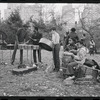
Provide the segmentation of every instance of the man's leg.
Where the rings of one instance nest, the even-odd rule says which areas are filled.
[[[69,77],[70,76],[74,75],[75,71],[74,67],[79,65],[78,64],[77,62],[72,62],[67,65],[67,69],[66,73]]]
[[[60,48],[60,44],[57,44],[55,47],[55,67],[58,72],[60,68],[60,61],[59,54]]]
[[[37,63],[36,54],[36,50],[33,50],[33,55],[34,63],[36,64]]]
[[[54,45],[53,52],[53,59],[54,65],[55,67],[56,65],[56,60],[55,62],[56,56],[56,52],[55,54],[56,50],[55,52],[55,47]],[[55,70],[56,68],[56,67],[53,69]]]
[[[39,46],[38,55],[38,61],[41,62],[41,48]]]
[[[78,67],[75,71],[76,78],[78,78],[85,77],[86,73],[87,67],[85,67],[85,65],[78,64]]]
[[[23,49],[20,49],[20,64],[23,64]]]
[[[13,64],[15,60],[16,53],[18,48],[18,44],[15,42],[14,50],[12,56],[11,60],[11,64]]]
[[[66,73],[70,72],[66,70],[69,63],[74,62],[74,60],[71,56],[67,56],[63,55],[62,59],[62,63],[63,71],[62,69],[64,78],[66,78],[67,74]],[[66,69],[65,70],[65,68],[66,68]]]

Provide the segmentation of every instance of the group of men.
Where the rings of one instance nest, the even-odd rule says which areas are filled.
[[[79,40],[78,36],[75,31],[77,30],[74,28],[72,28],[70,33],[66,35],[64,46],[64,50],[62,60],[62,67],[65,67],[67,69],[66,72],[63,70],[63,76],[65,73],[66,77],[64,78],[71,79],[75,79],[79,73],[78,70],[76,74],[76,69],[80,69],[81,70],[79,66],[82,66],[85,60],[86,56],[86,55],[89,51],[88,50],[85,46],[83,41],[81,39]],[[61,67],[60,62],[59,54],[60,48],[60,37],[56,30],[57,29],[53,27],[51,30],[52,36],[52,41],[54,45],[53,52],[54,63],[55,67],[53,71],[59,72]]]
[[[64,80],[66,81],[75,79],[80,77],[84,77],[85,76],[87,67],[90,67],[84,63],[86,63],[87,55],[87,53],[90,53],[90,56],[93,52],[94,54],[95,48],[95,43],[92,38],[90,39],[89,44],[89,49],[87,45],[87,44],[85,40],[86,40],[86,37],[84,33],[83,36],[80,40],[78,37],[78,36],[75,31],[77,30],[74,28],[72,28],[70,33],[69,34],[67,33],[65,40],[64,51],[62,59],[62,67],[65,67],[61,69],[63,69],[63,74],[66,79]],[[93,69],[92,74],[93,72],[93,81],[98,81],[97,77],[98,75],[98,70],[96,73]],[[92,67],[94,66],[98,67],[97,66],[96,64],[93,64]],[[92,62],[87,62],[90,63]]]
[[[67,75],[66,79],[75,79],[77,76],[79,72],[75,69],[79,69],[80,67],[78,66],[82,66],[85,60],[86,56],[86,55],[88,52],[88,50],[84,44],[83,40],[78,37],[75,31],[77,30],[74,27],[73,29],[72,27],[71,32],[67,33],[66,37],[64,41],[65,41],[64,46],[64,50],[62,60],[62,67],[68,68],[67,69],[66,74],[63,69],[63,74]],[[18,44],[23,43],[35,45],[39,45],[39,42],[42,37],[42,34],[38,32],[38,27],[36,27],[31,21],[27,27],[27,25],[23,25],[23,27],[18,29],[16,32],[16,39],[14,49],[12,56],[11,64],[14,64],[16,53],[16,52],[18,48]],[[53,70],[53,72],[59,72],[61,67],[59,54],[60,50],[60,36],[55,27],[53,27],[50,29],[50,33],[52,34],[53,52],[52,50],[53,54],[53,56],[54,66],[55,66]],[[37,50],[33,50],[33,55],[34,63],[37,64],[36,51]],[[40,63],[41,61],[41,47],[39,46],[38,55],[38,59]],[[23,53],[23,50],[20,50],[20,54]],[[20,58],[21,60],[21,55]],[[21,61],[20,64],[22,63]]]
[[[64,68],[64,75],[66,79],[75,79],[76,77],[80,77],[82,73],[82,70],[83,71],[84,71],[83,74],[85,74],[85,68],[84,70],[82,68],[82,66],[85,61],[86,56],[89,51],[84,44],[84,42],[81,38],[80,40],[79,38],[75,31],[77,30],[74,28],[72,28],[70,33],[66,35],[64,49],[64,51],[62,59],[62,67],[66,68],[66,71]]]
[[[26,25],[26,24],[22,26],[22,27],[17,29],[15,33],[17,34],[15,34],[16,38],[14,48],[14,49],[12,56],[11,63],[13,66],[15,59],[16,53],[18,48],[18,44],[23,44],[24,43],[28,44],[37,45],[39,44],[39,40],[42,38],[42,34],[38,32],[38,27],[37,27],[33,24],[35,23],[29,22],[29,25]],[[36,51],[34,48],[33,53],[34,63],[37,64]],[[41,49],[39,46],[38,53],[38,57],[40,63],[41,61]],[[21,59],[22,58],[21,55],[23,54],[23,50],[20,50],[20,64],[22,64]]]
[[[38,27],[35,26],[34,23],[30,22],[29,21],[29,25],[23,25],[23,27],[17,29],[15,33],[17,34],[15,34],[16,38],[14,48],[13,54],[12,55],[11,64],[13,65],[15,60],[16,54],[18,48],[18,44],[21,44],[26,43],[27,45],[30,44],[35,45],[39,45],[39,44],[40,39],[42,38],[42,34],[38,31]],[[50,33],[52,34],[53,50],[54,65],[55,65],[54,71],[58,72],[60,68],[60,61],[59,57],[60,45],[60,37],[58,33],[57,34],[56,29],[57,28],[53,27],[50,29]],[[34,62],[37,66],[37,62],[36,51],[37,50],[33,49],[33,56]],[[42,63],[41,60],[41,47],[39,46],[38,53],[38,60],[41,64]],[[23,52],[23,49],[21,49],[20,52],[20,64],[22,64],[21,60]]]

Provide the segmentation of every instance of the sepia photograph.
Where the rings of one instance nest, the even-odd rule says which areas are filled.
[[[100,3],[0,3],[0,96],[30,96],[35,97],[39,96],[54,97],[96,97],[100,96]]]

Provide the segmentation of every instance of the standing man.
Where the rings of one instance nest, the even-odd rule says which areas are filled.
[[[76,33],[76,29],[75,28],[71,28],[71,32],[69,33],[68,37],[73,39],[76,44],[79,39],[78,35]]]
[[[60,68],[60,60],[59,56],[60,46],[60,37],[58,33],[56,32],[56,28],[54,27],[52,28],[51,29],[52,37],[52,41],[54,45],[53,52],[53,56],[54,64],[55,66],[54,71],[58,72]]]
[[[27,25],[23,25],[22,28],[19,28],[16,33],[16,37],[14,49],[12,56],[11,62],[12,66],[15,60],[16,53],[18,48],[18,44],[23,43],[25,43],[25,39],[27,35],[26,29],[27,31]],[[23,50],[20,50],[20,64],[22,64],[21,59],[22,59],[21,55],[23,55]]]
[[[42,38],[42,34],[38,32],[38,28],[36,27],[35,26],[34,30],[35,28],[34,33],[32,36],[33,41],[33,45],[39,45],[39,43],[40,39]],[[38,53],[38,59],[41,64],[41,47],[39,46]],[[35,64],[37,63],[36,52],[36,50],[33,50],[33,56]]]
[[[29,43],[30,43],[34,45],[39,45],[39,43],[40,39],[42,38],[42,34],[38,32],[38,27],[35,27],[33,23],[32,22],[28,23],[30,24],[30,35],[32,35],[28,37],[30,38]],[[39,46],[38,53],[38,60],[41,64],[41,47]],[[37,63],[36,50],[33,50],[33,54],[34,62],[36,65]]]

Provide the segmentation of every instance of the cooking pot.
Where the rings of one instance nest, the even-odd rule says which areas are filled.
[[[39,46],[44,49],[48,51],[52,51],[53,49],[53,44],[51,40],[50,42],[50,40],[45,38],[41,38],[39,42]]]

